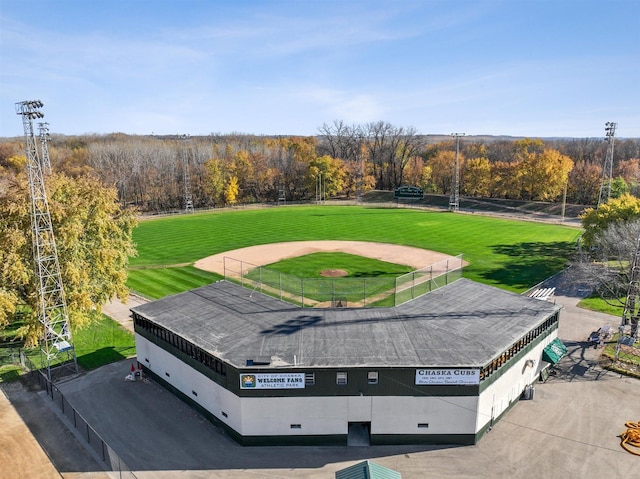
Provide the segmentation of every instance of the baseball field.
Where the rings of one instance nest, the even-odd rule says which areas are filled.
[[[356,206],[282,206],[270,208],[226,210],[143,220],[133,234],[139,255],[131,259],[128,285],[134,291],[149,298],[157,298],[198,287],[221,278],[221,274],[195,267],[196,262],[214,255],[226,254],[240,248],[292,242],[318,241],[366,242],[407,246],[454,256],[461,255],[466,263],[463,275],[470,279],[520,293],[564,268],[573,254],[581,229],[568,226],[512,220],[477,215],[405,209],[371,208]],[[335,265],[328,254],[326,264],[318,266],[318,271],[338,269],[350,272],[349,258],[343,257]],[[267,264],[281,271],[299,267],[294,263],[279,264],[278,257],[266,253],[261,253],[272,260]],[[360,263],[353,268],[361,276],[367,275],[367,266]],[[391,263],[415,267],[408,257],[404,262],[401,257]],[[378,271],[380,265],[371,263],[371,272]],[[389,272],[406,270],[389,266]]]

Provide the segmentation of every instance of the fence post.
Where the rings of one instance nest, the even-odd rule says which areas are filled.
[[[433,287],[433,265],[431,265],[430,268],[429,277],[430,275],[429,286],[429,292],[431,292]]]
[[[367,289],[366,278],[363,278],[363,307],[366,307],[367,295]]]
[[[279,288],[280,300],[282,301],[283,294],[282,293],[282,274],[280,271],[279,276]]]
[[[259,273],[260,289],[261,294],[262,292],[262,266],[260,266],[259,269]]]
[[[241,261],[240,264],[240,277],[241,287],[244,287],[243,276],[243,261]]]
[[[304,279],[301,279],[301,307],[303,308],[305,307],[304,302]]]
[[[414,271],[412,274],[411,294],[411,299],[415,299],[415,280],[416,274]]]
[[[336,282],[335,278],[332,278],[332,291],[331,295],[332,297],[332,301],[335,301],[336,297],[335,288],[335,282]]]

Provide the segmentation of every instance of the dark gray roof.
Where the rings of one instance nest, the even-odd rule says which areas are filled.
[[[561,308],[549,302],[527,297],[464,279],[459,279],[451,284],[396,307],[357,309],[303,309],[228,282],[222,281],[136,307],[132,311],[172,331],[236,367],[245,367],[247,359],[271,358],[271,367],[285,366],[318,367],[380,366],[437,367],[480,367],[485,365],[532,329]]]

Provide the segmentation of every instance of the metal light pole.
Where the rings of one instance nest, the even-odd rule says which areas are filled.
[[[612,176],[613,166],[614,140],[617,123],[613,122],[605,122],[606,140],[608,143],[607,153],[603,167],[603,177],[597,206],[598,208],[603,204],[608,202],[610,198],[611,192]]]
[[[184,143],[183,144],[183,172],[184,194],[184,205],[185,213],[193,213],[194,209],[191,189],[190,174],[189,164],[188,147],[188,143],[190,140],[190,135],[184,135],[181,137]]]
[[[31,227],[37,300],[38,299],[37,315],[43,329],[43,334],[40,346],[43,367],[46,367],[48,380],[52,380],[52,368],[70,364],[77,374],[78,370],[75,350],[73,344],[62,277],[44,180],[43,165],[39,157],[33,130],[33,120],[43,118],[44,114],[40,110],[43,104],[40,100],[16,102],[16,113],[22,117],[24,127],[30,202]]]
[[[460,137],[465,136],[465,133],[452,133],[451,136],[455,138],[456,146],[455,159],[455,163],[454,180],[453,182],[449,205],[449,210],[455,212],[459,211],[459,141]]]

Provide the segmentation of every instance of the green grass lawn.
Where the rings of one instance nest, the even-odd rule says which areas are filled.
[[[339,252],[321,252],[283,260],[250,271],[245,277],[264,292],[279,297],[282,290],[289,293],[288,299],[297,304],[302,304],[301,296],[319,302],[326,302],[338,299],[352,303],[384,305],[389,306],[393,305],[393,300],[390,296],[396,286],[396,278],[412,271],[412,267]],[[329,269],[343,270],[348,275],[336,278],[323,276],[322,271]],[[384,298],[375,298],[382,294]],[[370,302],[365,302],[368,297]]]
[[[287,241],[324,240],[351,240],[390,243],[417,247],[454,255],[462,254],[470,264],[464,269],[464,277],[516,292],[522,292],[562,269],[575,250],[575,243],[582,230],[573,227],[495,218],[485,216],[403,209],[368,208],[357,206],[296,206],[245,210],[223,211],[145,220],[134,230],[134,239],[138,247],[138,257],[132,258],[129,284],[131,289],[145,296],[156,298],[209,283],[219,277],[211,274],[204,275],[195,268],[174,265],[191,264],[198,259],[242,247]]]
[[[119,323],[104,315],[99,315],[90,325],[83,329],[73,331],[73,338],[78,365],[85,369],[91,369],[135,355],[135,344],[133,334],[122,327]],[[17,362],[19,361],[18,348],[0,348],[0,383],[16,379],[24,372]],[[35,366],[41,367],[40,351],[39,347],[24,351]]]
[[[135,344],[133,334],[122,327],[119,323],[104,315],[102,315],[88,327],[74,332],[74,342],[78,364],[85,369],[91,369],[135,355]]]
[[[603,299],[599,297],[589,297],[580,301],[578,305],[580,307],[591,310],[605,313],[620,317],[622,317],[622,315],[624,308],[623,304],[617,305],[612,305],[608,303]],[[618,300],[624,302],[624,298],[621,298]]]
[[[314,278],[321,277],[321,271],[328,269],[339,269],[347,272],[347,277],[396,277],[414,270],[410,267],[350,254],[331,252],[320,252],[282,260],[264,267],[301,278]]]

